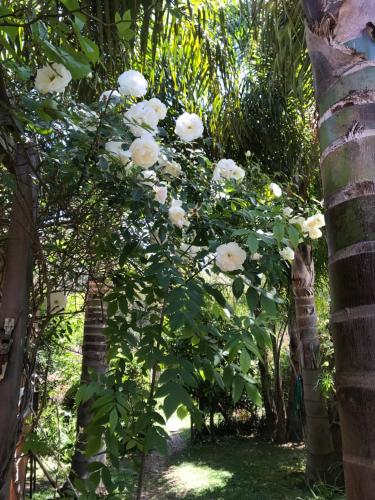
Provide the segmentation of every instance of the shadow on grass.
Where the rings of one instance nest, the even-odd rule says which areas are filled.
[[[304,479],[304,450],[296,447],[277,446],[261,442],[248,438],[225,438],[220,443],[191,446],[180,454],[170,458],[168,468],[161,477],[153,479],[148,491],[152,493],[152,500],[174,500],[178,499],[195,500],[320,500],[326,499],[337,500],[345,498],[328,492],[312,492],[306,487]]]

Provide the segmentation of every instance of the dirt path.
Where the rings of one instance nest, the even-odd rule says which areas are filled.
[[[167,469],[168,458],[173,455],[182,451],[187,446],[187,442],[182,437],[180,431],[172,431],[168,441],[168,456],[161,455],[159,452],[154,451],[147,457],[145,467],[145,474],[146,482],[144,491],[142,495],[142,500],[161,500],[159,488],[155,487],[156,481],[152,481],[152,477],[156,477],[159,478]],[[152,484],[152,490],[150,489]]]

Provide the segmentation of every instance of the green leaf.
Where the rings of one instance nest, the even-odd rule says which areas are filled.
[[[250,400],[259,407],[263,406],[262,405],[262,399],[256,385],[246,382],[245,385],[246,392]]]
[[[180,403],[180,399],[176,393],[172,393],[166,397],[163,403],[163,409],[167,420],[168,419],[174,414],[174,413],[177,409]]]
[[[246,242],[250,252],[253,253],[257,252],[259,246],[259,242],[258,239],[255,234],[251,233],[248,236],[247,241],[248,242]]]
[[[233,370],[231,366],[229,365],[228,365],[224,368],[223,375],[223,380],[226,387],[229,390],[231,387],[233,379]]]
[[[271,299],[264,295],[261,295],[261,300],[260,298],[261,304],[261,308],[266,312],[272,316],[278,315],[277,314],[277,310],[276,303]]]
[[[102,440],[101,435],[91,435],[88,439],[88,441],[85,450],[85,455],[89,457],[94,455],[99,452],[102,446]]]
[[[118,422],[118,416],[117,409],[114,407],[111,411],[109,417],[109,422],[110,428],[112,432],[115,432]]]
[[[239,299],[243,293],[244,289],[244,283],[242,278],[240,277],[236,277],[233,282],[232,287],[233,294],[237,300],[238,299]]]
[[[82,49],[85,54],[90,62],[94,64],[98,61],[99,57],[99,49],[95,42],[84,36],[80,35],[78,38]]]
[[[180,405],[177,409],[177,415],[180,420],[183,420],[188,416],[189,412],[185,405]]]
[[[217,289],[206,283],[205,282],[204,287],[206,290],[218,303],[220,305],[225,308],[227,304],[225,299],[222,293]]]
[[[243,349],[240,355],[240,364],[241,370],[245,375],[249,371],[251,363],[251,359],[246,349]]]
[[[220,374],[214,369],[212,373],[214,379],[221,389],[225,390],[225,386],[222,378]]]
[[[273,226],[273,233],[276,239],[279,243],[281,242],[284,236],[285,229],[284,224],[280,222],[276,222]]]
[[[250,286],[247,291],[246,294],[246,298],[249,309],[253,312],[257,309],[259,302],[259,294],[257,290]]]
[[[243,378],[237,375],[236,375],[233,381],[232,388],[232,397],[235,405],[238,402],[242,395],[245,383]]]
[[[80,8],[78,1],[79,0],[61,0],[61,3],[70,11],[78,11]]]

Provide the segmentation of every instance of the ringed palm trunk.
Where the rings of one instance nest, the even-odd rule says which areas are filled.
[[[314,293],[314,267],[311,246],[302,243],[295,252],[295,256],[292,266],[292,283],[295,302],[297,328],[299,333],[301,345],[301,361],[304,396],[305,420],[305,437],[307,452],[307,477],[311,480],[324,480],[330,482],[334,479],[334,465],[336,460],[330,427],[327,408],[319,387],[320,365],[320,343],[317,330],[317,320]]]
[[[103,333],[103,330],[106,326],[106,306],[103,300],[104,287],[100,288],[95,280],[89,280],[88,291],[85,310],[84,333],[82,348],[81,384],[86,384],[90,383],[91,379],[90,373],[104,374],[107,369],[106,353],[107,354],[106,338]],[[83,480],[87,477],[88,471],[88,465],[90,461],[105,462],[105,449],[101,450],[101,452],[93,457],[88,458],[84,454],[87,438],[85,430],[91,419],[91,400],[79,405],[77,416],[77,433],[75,453],[72,459],[70,478],[74,485],[75,477]]]
[[[375,494],[375,255],[375,226],[374,222],[375,188],[375,52],[374,32],[375,8],[374,0],[347,0],[343,2],[323,2],[316,0],[303,0],[308,23],[307,40],[313,69],[316,97],[320,115],[319,136],[321,151],[321,171],[325,201],[325,212],[329,250],[329,267],[332,302],[332,324],[336,362],[336,385],[342,437],[344,472],[348,500],[371,500]]]

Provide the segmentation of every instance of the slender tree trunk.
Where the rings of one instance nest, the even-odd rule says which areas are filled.
[[[22,419],[19,411],[20,384],[23,371],[24,351],[27,328],[29,295],[32,276],[32,244],[35,232],[34,221],[34,201],[31,174],[31,167],[37,165],[37,159],[30,148],[18,146],[15,153],[14,170],[17,183],[15,191],[7,242],[6,260],[2,293],[2,301],[0,309],[0,374],[0,500],[7,500],[9,492],[9,486],[14,454],[18,438],[22,425]]]
[[[302,418],[303,412],[302,374],[301,367],[301,345],[296,322],[295,313],[292,311],[289,312],[288,326],[289,340],[290,364],[290,374],[289,389],[287,411],[287,441],[296,442],[301,442],[303,439]],[[294,299],[292,305],[294,308]]]
[[[286,415],[285,406],[282,383],[282,375],[280,369],[280,349],[277,338],[275,336],[271,336],[273,356],[274,366],[274,399],[277,418],[276,424],[276,428],[275,441],[278,443],[284,443],[286,440]]]
[[[258,362],[259,371],[260,375],[261,389],[261,393],[263,401],[265,412],[265,435],[270,438],[274,437],[276,430],[276,426],[277,418],[275,404],[272,391],[272,385],[271,378],[269,370],[269,354],[267,347],[261,348],[258,345],[262,358]]]
[[[85,312],[84,334],[82,350],[82,360],[81,383],[86,384],[90,383],[91,379],[90,372],[95,372],[99,374],[105,373],[107,369],[106,352],[107,354],[106,339],[102,331],[106,326],[106,306],[103,300],[103,289],[100,289],[94,280],[90,280]],[[105,462],[105,449],[101,450],[98,454],[93,457],[87,458],[84,454],[87,438],[85,430],[91,419],[91,400],[79,405],[77,416],[77,432],[76,449],[72,461],[70,478],[73,483],[76,477],[83,480],[87,477],[88,473],[87,467],[90,461]]]
[[[365,500],[374,498],[375,492],[375,324],[375,234],[374,217],[375,195],[375,137],[374,120],[375,98],[375,49],[374,36],[375,0],[351,0],[332,2],[323,2],[316,0],[303,0],[308,23],[307,36],[308,46],[313,68],[315,88],[320,117],[321,172],[325,199],[332,305],[332,323],[336,362],[336,386],[342,436],[344,471],[348,500]]]
[[[296,320],[301,342],[302,354],[301,358],[304,395],[305,421],[305,437],[307,452],[307,478],[313,480],[323,480],[331,482],[335,472],[333,466],[337,461],[335,456],[326,404],[319,388],[320,364],[320,344],[317,329],[317,320],[314,293],[314,283],[315,277],[311,246],[302,243],[296,251],[292,267],[292,281],[296,312]]]

